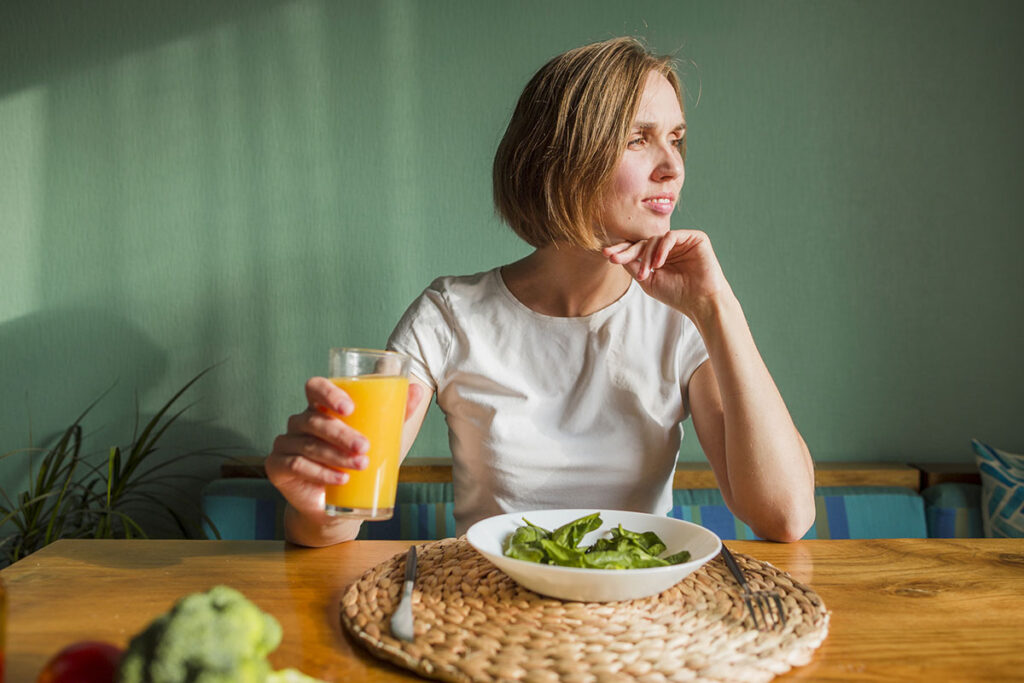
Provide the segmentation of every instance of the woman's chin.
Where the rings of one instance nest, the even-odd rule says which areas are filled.
[[[667,225],[662,226],[646,226],[642,229],[634,229],[627,231],[622,231],[614,242],[639,242],[660,237],[668,233],[671,228]]]

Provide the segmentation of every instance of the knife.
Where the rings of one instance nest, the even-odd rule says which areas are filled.
[[[391,618],[390,625],[392,633],[396,638],[408,642],[413,642],[412,594],[417,570],[417,558],[415,545],[411,545],[406,557],[405,578],[401,600]]]

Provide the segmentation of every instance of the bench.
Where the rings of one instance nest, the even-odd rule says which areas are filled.
[[[815,464],[817,521],[804,538],[981,537],[980,481],[973,465],[932,463],[918,464],[844,462],[824,462]],[[285,501],[264,476],[262,458],[242,458],[223,464],[220,478],[207,484],[203,492],[204,513],[212,524],[206,524],[208,536],[235,539],[283,539],[282,516]],[[455,535],[450,459],[409,458],[400,468],[395,517],[388,521],[364,523],[359,538],[431,540]],[[708,463],[678,463],[673,483],[673,505],[670,516],[704,525],[724,539],[757,539],[751,530],[727,510]]]

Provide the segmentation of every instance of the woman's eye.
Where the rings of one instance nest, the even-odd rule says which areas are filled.
[[[628,144],[629,147],[634,147],[642,145],[645,141],[644,137],[639,137],[629,141]]]

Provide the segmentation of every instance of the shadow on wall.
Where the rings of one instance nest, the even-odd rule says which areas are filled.
[[[59,0],[25,1],[4,2],[0,28],[0,62],[6,65],[0,73],[0,95],[64,76],[69,73],[189,34],[197,30],[224,22],[235,21],[287,3],[290,0],[232,0],[213,2],[198,0],[157,1],[141,4],[132,0],[97,0],[89,2],[64,2]]]
[[[132,406],[135,394],[143,402],[150,389],[158,384],[166,371],[167,363],[166,353],[138,327],[129,320],[101,307],[78,306],[41,310],[0,324],[0,403],[4,408],[0,417],[1,448],[6,449],[31,440],[40,442],[53,434],[29,432],[33,424],[68,425],[90,403],[106,390],[111,391],[94,415],[105,416],[113,404],[120,404],[126,398]]]
[[[0,324],[0,453],[12,453],[0,462],[0,485],[11,499],[27,487],[39,457],[19,449],[50,446],[95,400],[100,399],[83,420],[82,452],[90,463],[103,462],[112,446],[130,449],[134,427],[144,425],[173,395],[153,395],[167,369],[167,354],[130,321],[101,308],[79,308],[42,311]],[[253,453],[239,434],[202,421],[188,420],[187,410],[159,439],[157,451],[147,460],[147,466],[160,466],[162,474],[172,475],[151,492],[178,512],[188,528],[200,529],[200,492],[203,484],[219,475],[219,467],[225,458]],[[146,533],[156,537],[177,537],[181,535],[173,519],[150,503],[134,511]],[[171,414],[202,400],[204,376],[180,398]],[[188,383],[191,376],[172,380],[172,392]],[[203,455],[181,459],[182,454],[199,452]],[[32,425],[45,425],[41,432]]]

